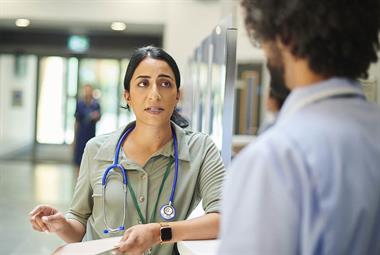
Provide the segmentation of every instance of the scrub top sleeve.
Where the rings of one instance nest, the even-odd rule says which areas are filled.
[[[202,207],[206,213],[219,212],[220,210],[221,191],[223,182],[225,175],[225,168],[219,151],[215,144],[208,135],[205,140],[206,144],[206,149],[201,166],[199,180],[199,189],[202,200]]]
[[[90,160],[89,145],[88,147],[88,143],[85,148],[80,168],[76,186],[70,208],[65,217],[68,219],[74,219],[86,226],[87,220],[91,214],[93,205],[92,198],[93,191],[90,182],[90,168],[89,164]]]

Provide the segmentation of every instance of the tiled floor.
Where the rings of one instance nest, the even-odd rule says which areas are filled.
[[[34,231],[29,222],[28,214],[37,204],[49,204],[64,212],[68,209],[68,206],[72,197],[77,174],[76,170],[73,166],[65,164],[43,163],[34,164],[29,161],[0,161],[0,255],[36,254],[41,255],[46,254],[50,254],[59,246],[64,243],[55,234],[48,234]]]

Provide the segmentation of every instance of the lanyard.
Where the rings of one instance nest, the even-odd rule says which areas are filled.
[[[173,162],[173,158],[170,158],[162,180],[158,194],[152,214],[149,222],[153,222],[156,216],[158,202],[162,192],[164,184],[169,174],[169,171],[171,166]],[[140,219],[142,223],[143,224],[149,223],[145,220],[145,219],[139,206],[138,203],[135,192],[134,191],[132,187],[131,183],[130,181],[127,185],[128,188],[131,194],[132,200]],[[128,170],[123,170],[126,171]]]

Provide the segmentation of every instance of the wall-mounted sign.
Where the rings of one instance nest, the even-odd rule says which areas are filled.
[[[68,47],[71,51],[79,53],[82,53],[88,50],[89,48],[89,41],[88,37],[85,36],[73,35],[68,38]]]
[[[21,107],[23,104],[23,94],[22,90],[13,90],[12,93],[12,97],[11,101],[12,107]]]

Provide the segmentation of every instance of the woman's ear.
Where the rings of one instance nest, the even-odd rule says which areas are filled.
[[[178,102],[181,96],[181,94],[180,90],[177,90],[177,94],[176,98],[177,102]]]
[[[129,105],[130,99],[130,95],[129,91],[125,90],[124,91],[124,99],[126,100],[128,107]]]
[[[130,94],[126,89],[124,92],[124,97],[127,102],[130,101]]]

